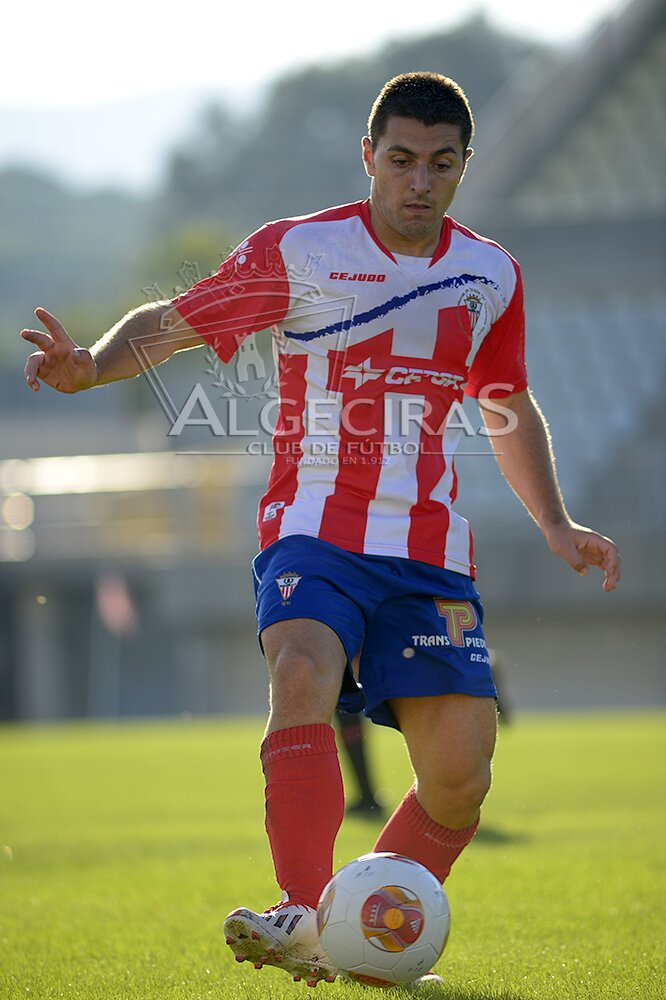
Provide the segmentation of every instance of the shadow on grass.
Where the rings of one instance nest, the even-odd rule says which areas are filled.
[[[488,846],[502,845],[523,843],[528,841],[529,837],[522,833],[503,830],[495,827],[480,825],[473,842],[474,844],[479,843]]]
[[[500,829],[496,827],[484,825],[483,820],[474,838],[474,843],[481,843],[488,846],[526,843],[530,838],[522,833]],[[389,817],[388,812],[370,812],[366,813],[347,813],[344,820],[345,824],[352,822],[364,823],[370,826],[376,826],[379,830],[384,825]]]
[[[417,995],[419,1000],[533,1000],[533,994],[528,994],[515,990],[504,988],[500,989],[451,986],[443,985],[421,986],[418,990],[395,987],[390,989],[380,989],[366,986],[362,987],[356,984],[344,983],[345,991],[352,998],[365,997],[365,1000],[406,1000],[414,1000]]]
[[[511,989],[505,989],[499,990],[458,987],[434,986],[423,986],[416,991],[401,991],[395,994],[395,1000],[405,1000],[409,997],[413,998],[418,994],[418,1000],[533,1000],[533,996]]]

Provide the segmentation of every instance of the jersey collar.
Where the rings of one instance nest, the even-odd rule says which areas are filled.
[[[378,238],[372,226],[370,217],[369,198],[359,203],[359,212],[362,220],[371,238],[384,254],[397,264],[397,262],[393,254]],[[452,226],[450,216],[444,215],[442,229],[439,242],[431,259],[429,267],[431,267],[446,254],[449,248],[451,237]]]

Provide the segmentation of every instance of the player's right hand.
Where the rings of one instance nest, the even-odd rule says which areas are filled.
[[[98,378],[97,366],[91,354],[87,349],[79,347],[71,338],[57,318],[41,307],[35,310],[35,314],[48,332],[27,329],[21,330],[21,337],[35,345],[39,349],[28,357],[24,371],[27,386],[34,391],[40,391],[40,381],[63,393],[74,393],[95,385]]]

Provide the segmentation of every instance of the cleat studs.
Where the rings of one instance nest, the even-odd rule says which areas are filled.
[[[235,943],[235,937],[231,935],[227,935],[225,939],[227,945],[231,945]]]
[[[275,956],[276,950],[274,947],[270,947],[266,949],[267,954],[271,956]]]
[[[282,954],[274,953],[273,957],[275,962],[282,963],[286,957]]]
[[[235,957],[236,962],[240,963],[245,961],[247,956],[238,954]]]
[[[258,961],[254,963],[253,964],[254,969],[259,970],[263,969],[263,963],[260,961]]]
[[[325,977],[325,982],[330,983],[331,983],[335,982],[336,978],[336,976],[334,975],[330,975]]]
[[[300,982],[302,979],[302,977],[298,974],[293,976],[293,981],[296,982]]]
[[[252,930],[251,935],[252,939],[256,941],[260,939],[260,935],[258,931],[254,930]]]

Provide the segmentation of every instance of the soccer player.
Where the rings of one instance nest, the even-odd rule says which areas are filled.
[[[35,312],[47,331],[24,330],[22,336],[37,347],[26,363],[27,386],[37,390],[41,381],[66,393],[134,376],[181,349],[208,343],[226,363],[247,334],[273,326],[278,350],[280,401],[274,438],[275,458],[258,514],[260,552],[253,562],[259,639],[270,673],[270,715],[260,753],[266,782],[266,827],[282,900],[261,913],[239,908],[225,920],[226,939],[239,961],[274,965],[313,985],[336,974],[318,939],[314,908],[332,872],[333,846],[344,812],[342,783],[331,719],[337,704],[402,731],[416,778],[380,834],[373,849],[404,854],[426,865],[442,882],[474,834],[489,785],[496,730],[495,691],[482,629],[483,610],[474,583],[472,536],[467,522],[454,506],[458,485],[452,457],[460,431],[446,423],[465,393],[477,398],[503,474],[540,528],[548,547],[583,576],[591,565],[602,567],[604,591],[612,591],[619,580],[619,552],[612,541],[571,521],[559,491],[546,423],[527,385],[524,352],[523,294],[519,266],[502,247],[466,229],[446,214],[471,158],[472,115],[461,87],[438,74],[412,73],[389,80],[374,103],[361,151],[370,184],[369,199],[304,217],[270,222],[241,243],[217,272],[170,302],[146,305],[123,319],[89,351],[76,346],[56,318],[41,308]],[[359,650],[358,684],[349,668]]]

